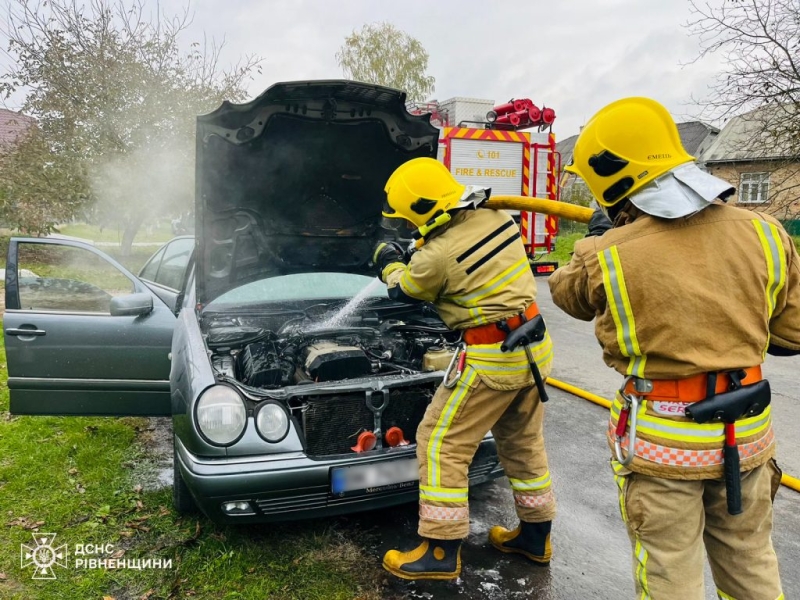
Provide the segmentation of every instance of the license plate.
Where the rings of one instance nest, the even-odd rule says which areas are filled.
[[[344,467],[335,467],[331,469],[331,490],[333,494],[340,495],[358,492],[367,494],[391,490],[412,489],[418,486],[418,462],[416,458],[408,458],[369,464]]]

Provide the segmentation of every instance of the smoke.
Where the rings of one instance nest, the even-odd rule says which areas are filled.
[[[105,155],[89,164],[89,179],[92,193],[96,201],[95,207],[96,219],[102,225],[118,228],[122,232],[134,235],[140,226],[149,225],[166,216],[176,216],[192,210],[194,190],[194,135],[167,139],[151,136],[142,144],[128,152]]]

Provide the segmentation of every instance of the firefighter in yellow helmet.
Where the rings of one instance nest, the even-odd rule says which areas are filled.
[[[769,385],[760,370],[766,354],[785,355],[800,354],[800,258],[790,237],[773,217],[723,203],[735,191],[728,183],[700,170],[681,146],[676,126],[664,107],[648,98],[625,98],[602,109],[588,122],[577,139],[570,171],[581,177],[611,220],[604,227],[597,218],[588,238],[576,242],[571,262],[553,273],[549,281],[554,303],[578,320],[596,320],[595,329],[606,363],[625,378],[612,406],[608,434],[622,517],[631,539],[637,598],[704,599],[704,544],[720,599],[776,600],[783,597],[776,556],[771,542],[772,503],[781,475],[774,459],[775,446],[771,420]]]
[[[500,551],[520,554],[537,563],[548,564],[551,558],[550,531],[556,508],[543,439],[542,379],[550,372],[552,344],[536,305],[536,287],[517,225],[507,212],[480,208],[491,192],[487,189],[459,184],[442,164],[428,157],[407,161],[394,172],[386,184],[387,201],[383,215],[394,222],[411,221],[419,249],[407,259],[402,248],[393,243],[378,245],[372,258],[393,299],[411,303],[431,301],[448,327],[463,332],[463,345],[431,403],[416,433],[420,480],[419,531],[422,541],[411,551],[390,550],[382,562],[390,573],[405,579],[451,579],[459,576],[461,540],[469,533],[468,468],[479,443],[491,429],[496,441],[499,457],[511,483],[520,523],[514,530],[494,526],[489,535],[490,542]]]

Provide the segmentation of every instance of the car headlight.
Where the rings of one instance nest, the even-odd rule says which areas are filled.
[[[256,416],[256,428],[260,435],[268,442],[275,443],[281,441],[288,434],[289,428],[289,418],[287,413],[283,406],[274,402],[266,402],[258,408]]]
[[[196,406],[196,423],[199,430],[211,443],[224,446],[230,445],[239,439],[243,433],[246,425],[246,409],[243,401],[239,394],[231,387],[224,385],[215,385],[203,392]]]

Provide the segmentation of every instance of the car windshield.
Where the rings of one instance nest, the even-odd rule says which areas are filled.
[[[388,298],[386,286],[375,278],[349,273],[324,273],[300,273],[273,277],[246,284],[225,293],[209,303],[208,308],[218,310],[222,307],[237,307],[249,304],[258,304],[306,300],[350,299],[362,293],[366,298]]]

